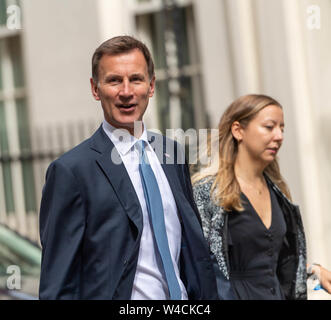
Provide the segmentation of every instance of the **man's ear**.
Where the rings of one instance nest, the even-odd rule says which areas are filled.
[[[238,121],[234,121],[231,126],[231,131],[234,138],[239,142],[241,141],[243,137],[242,136],[242,128],[239,122]]]
[[[93,78],[90,78],[91,88],[92,94],[95,99],[95,100],[99,101],[100,99],[98,92],[98,84],[94,82]]]
[[[155,89],[155,77],[154,75],[150,82],[150,86],[149,95],[150,98],[153,97]]]

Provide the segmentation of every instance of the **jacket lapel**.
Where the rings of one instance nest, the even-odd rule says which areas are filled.
[[[101,126],[92,138],[91,149],[92,149],[100,154],[96,159],[96,161],[104,173],[107,179],[112,186],[115,193],[119,201],[130,219],[135,225],[139,231],[139,235],[142,231],[143,225],[143,217],[141,207],[133,185],[119,154],[112,142],[104,132]]]
[[[181,174],[180,170],[178,170],[178,166],[185,163],[185,158],[181,151],[177,153],[177,148],[176,143],[172,140],[163,137],[163,150],[154,150],[158,157],[171,189],[177,206],[180,219],[184,226],[192,226],[191,232],[195,232],[192,230],[200,230],[199,220],[194,217],[191,201],[187,197],[186,191],[181,182],[180,178],[185,179]]]
[[[178,207],[178,203],[181,201],[180,197],[183,193],[179,179],[178,175],[177,166],[177,160],[175,146],[175,141],[168,139],[161,135],[153,132],[148,131],[148,139],[150,144],[158,158],[164,172],[166,176]]]

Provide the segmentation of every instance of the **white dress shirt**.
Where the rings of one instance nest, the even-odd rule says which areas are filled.
[[[153,237],[153,233],[146,205],[145,198],[139,171],[139,154],[136,146],[137,138],[129,134],[127,130],[117,129],[104,120],[103,123],[103,129],[113,143],[119,154],[127,171],[139,200],[143,215],[143,229],[141,239],[137,266],[133,286],[131,300],[164,300],[169,299],[169,294],[164,273],[157,262],[157,246]],[[182,293],[182,300],[187,300],[187,293],[185,287],[180,278],[180,273],[178,268],[180,255],[181,243],[181,225],[179,219],[176,204],[170,186],[160,163],[156,155],[148,141],[146,128],[144,124],[144,130],[142,135],[138,140],[146,141],[145,152],[155,176],[160,190],[165,218],[165,223],[171,256],[175,271]]]

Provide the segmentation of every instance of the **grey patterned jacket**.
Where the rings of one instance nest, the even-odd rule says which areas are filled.
[[[306,266],[306,244],[304,231],[301,217],[298,206],[294,205],[279,189],[266,175],[266,177],[275,191],[287,225],[287,231],[279,257],[277,269],[277,275],[285,295],[286,299],[298,299],[302,300],[307,299],[307,287],[306,283],[307,279]],[[218,290],[220,299],[235,299],[231,292],[230,273],[228,253],[228,213],[212,201],[210,193],[214,178],[204,178],[193,186],[193,193],[201,217],[204,234],[208,242],[213,260],[218,283]]]

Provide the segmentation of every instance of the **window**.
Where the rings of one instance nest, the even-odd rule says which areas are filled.
[[[172,1],[173,5],[171,10],[166,10],[164,5],[166,1],[156,0],[135,0],[132,6],[135,16],[135,22],[138,36],[150,46],[155,63],[156,75],[156,87],[157,121],[158,128],[164,133],[167,128],[181,128],[185,131],[190,128],[201,128],[207,126],[207,118],[203,108],[203,95],[201,83],[201,73],[199,61],[192,2],[182,0]]]
[[[11,30],[7,28],[7,7],[13,4],[19,5],[19,1],[5,0],[0,0],[0,158],[0,217],[1,221],[15,227],[19,226],[21,231],[26,228],[26,224],[24,220],[25,213],[36,213],[36,200],[32,161],[28,156],[30,149],[29,121],[24,80],[24,71],[22,58],[21,37],[21,29],[15,29]]]

